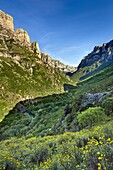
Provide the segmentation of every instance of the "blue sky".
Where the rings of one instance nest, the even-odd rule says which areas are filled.
[[[38,41],[41,51],[46,52],[55,59],[59,59],[66,64],[68,64],[77,66],[80,62],[83,57],[93,50],[95,45],[101,45],[105,42],[107,42],[113,39],[113,0],[0,0],[0,9],[9,14],[13,16],[15,25],[15,28],[22,28],[26,30],[29,34],[32,41]]]

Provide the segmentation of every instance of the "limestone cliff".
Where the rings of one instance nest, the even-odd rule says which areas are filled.
[[[92,52],[90,53],[86,56],[84,58],[81,62],[78,67],[78,69],[89,66],[95,65],[95,67],[97,67],[104,63],[106,63],[113,60],[113,40],[107,43],[105,43],[101,46],[95,46]]]
[[[41,54],[41,60],[42,60],[47,64],[48,64],[54,68],[56,68],[65,73],[68,72],[72,72],[76,71],[76,67],[63,64],[63,63],[58,60],[56,60],[52,59],[49,55],[43,52]]]
[[[54,68],[56,68],[63,72],[72,72],[76,71],[76,68],[71,66],[65,65],[59,61],[58,60],[54,60],[48,55],[44,53],[41,53],[40,50],[39,46],[37,42],[31,42],[30,39],[29,35],[26,31],[21,28],[14,30],[14,26],[13,19],[10,15],[6,14],[2,11],[0,9],[0,56],[9,57],[13,57],[16,59],[20,60],[22,55],[26,54],[26,57],[28,53],[30,55],[29,51],[30,53],[31,52],[39,57],[40,60],[46,64],[48,64]],[[27,49],[28,51],[26,51]],[[39,64],[39,61],[38,62]]]
[[[17,39],[21,41],[24,45],[29,45],[30,43],[30,38],[27,32],[24,30],[20,28],[18,29],[16,29],[15,32],[17,36]]]
[[[13,19],[10,15],[6,14],[2,11],[0,9],[0,25],[4,28],[9,30],[10,29],[12,31],[14,31],[14,26]]]
[[[97,74],[104,69],[109,66],[113,64],[113,40],[109,41],[111,42],[105,43],[101,46],[95,46],[93,50],[93,51],[83,58],[78,66],[77,71],[71,75],[73,80],[77,81],[86,79],[87,78],[91,77]]]
[[[0,56],[12,57],[12,52],[14,57],[15,54],[16,56],[16,53],[14,49],[13,50],[13,46],[23,46],[27,49],[38,54],[39,56],[40,54],[40,50],[38,44],[34,42],[32,43],[30,40],[30,38],[27,32],[27,31],[24,30],[20,28],[15,30],[14,29],[14,25],[13,18],[9,15],[0,10],[0,46],[2,46],[2,49],[0,49]],[[9,48],[9,46],[11,47],[12,45],[12,50],[11,52],[11,48]]]

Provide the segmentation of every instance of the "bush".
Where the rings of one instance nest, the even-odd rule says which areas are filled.
[[[31,161],[32,163],[40,165],[41,161],[43,163],[45,161],[46,161],[49,155],[48,154],[48,148],[44,147],[41,147],[37,149],[33,155],[31,155]]]
[[[90,108],[78,114],[77,118],[79,123],[80,124],[84,127],[88,126],[93,127],[91,126],[96,125],[107,119],[107,117],[103,108],[99,107],[93,107],[95,108]]]
[[[113,97],[112,97],[105,99],[102,103],[102,107],[104,108],[107,115],[109,115],[113,114]]]
[[[14,162],[7,160],[6,161],[5,170],[16,170],[16,164]]]

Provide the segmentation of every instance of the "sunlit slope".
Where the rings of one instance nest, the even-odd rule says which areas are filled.
[[[0,119],[2,119],[3,118],[5,114],[7,114],[9,110],[15,106],[15,104],[21,100],[28,98],[34,98],[38,96],[44,96],[50,94],[63,92],[63,84],[69,82],[69,79],[62,73],[56,69],[54,69],[48,65],[44,64],[38,57],[33,55],[29,56],[28,55],[26,56],[28,57],[24,56],[19,61],[12,58],[10,58],[0,57]]]

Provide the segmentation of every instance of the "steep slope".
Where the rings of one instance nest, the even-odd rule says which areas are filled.
[[[66,73],[71,72],[72,73],[76,71],[76,67],[63,64],[63,63],[58,60],[55,60],[51,58],[48,54],[41,52],[41,60],[42,60],[46,63],[47,63],[54,68],[56,68],[62,72],[66,74]]]
[[[43,57],[42,59],[42,53],[41,53],[37,42],[31,42],[28,34],[25,30],[21,29],[14,30],[14,26],[13,19],[10,15],[6,14],[2,11],[0,11],[0,120],[2,120],[4,116],[5,115],[14,107],[16,103],[22,100],[29,98],[34,98],[38,96],[44,96],[50,94],[63,92],[64,90],[64,83],[71,83],[71,82],[68,77],[66,77],[64,73],[59,70],[59,66],[58,64],[56,68],[48,62],[45,62],[45,58]]]
[[[50,94],[55,93],[63,92],[63,84],[69,82],[69,79],[64,76],[66,75],[64,75],[56,69],[54,69],[48,65],[48,66],[43,63],[43,62],[40,64],[41,61],[36,57],[30,57],[24,58],[19,61],[14,60],[16,59],[0,57],[0,73],[1,71],[0,80],[0,114],[1,118],[7,111],[14,107],[17,102],[24,99],[29,98],[34,98],[38,96],[42,96]]]
[[[105,43],[101,46],[95,46],[92,52],[90,53],[86,56],[82,60],[78,66],[77,71],[73,74],[72,75],[72,79],[76,81],[80,80],[78,79],[82,80],[89,77],[89,76],[93,76],[94,75],[106,67],[112,64],[113,64],[113,40],[107,43]]]

